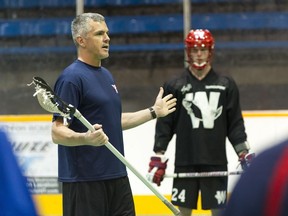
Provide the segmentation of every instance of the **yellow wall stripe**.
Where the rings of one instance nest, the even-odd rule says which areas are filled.
[[[62,216],[62,195],[60,194],[42,194],[40,195],[33,195],[36,207],[37,207],[39,215],[44,216]]]
[[[273,110],[275,111],[247,111],[243,112],[243,116],[246,117],[288,117],[288,112],[287,110],[283,110],[277,111]]]
[[[134,199],[136,211],[136,215],[140,216],[141,215],[145,216],[154,215],[173,215],[170,209],[157,197],[153,195],[134,195]],[[44,194],[42,195],[34,195],[33,197],[35,201],[38,211],[41,216],[62,216],[62,194]],[[201,209],[201,203],[200,198],[198,204],[198,209],[193,211],[194,214],[202,215],[209,215],[210,211]],[[165,196],[169,201],[171,197],[169,194]]]
[[[0,121],[7,122],[26,122],[45,121],[52,121],[52,114],[50,115],[0,115]]]
[[[0,115],[0,121],[7,122],[18,122],[37,121],[51,121],[52,119],[52,114],[46,114],[40,115],[34,114],[36,115]],[[243,111],[243,116],[246,117],[288,117],[288,110],[282,110],[276,111],[278,110],[273,110],[271,111]]]

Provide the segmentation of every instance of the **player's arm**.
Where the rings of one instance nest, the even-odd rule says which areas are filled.
[[[244,170],[248,167],[255,155],[254,153],[249,153],[250,147],[249,143],[247,141],[247,135],[245,131],[245,127],[240,104],[240,96],[238,87],[236,83],[233,79],[229,79],[228,98],[227,108],[228,126],[229,124],[228,131],[228,136],[229,140],[238,156],[238,159],[241,165],[243,170]]]
[[[145,109],[135,112],[122,113],[122,129],[124,130],[132,128],[140,125],[146,122],[155,118],[158,118],[166,116],[176,110],[175,105],[176,107],[176,99],[175,97],[174,99],[172,94],[167,95],[163,98],[164,91],[162,87],[161,87],[159,92],[156,98],[154,105],[149,108]]]
[[[248,153],[250,149],[250,146],[248,142],[246,141],[236,144],[234,144],[233,147],[238,156],[239,156],[244,153]]]
[[[162,181],[163,181],[167,166],[168,158],[164,156],[165,153],[169,143],[173,136],[175,128],[175,124],[173,120],[174,119],[173,115],[176,113],[173,113],[173,114],[157,120],[156,126],[155,141],[153,150],[155,153],[154,155],[150,157],[149,167],[147,177],[148,180],[160,186]]]
[[[93,125],[95,129],[95,131],[93,132],[89,131],[81,133],[80,132],[76,132],[70,129],[67,125],[63,124],[63,118],[59,117],[53,121],[52,126],[51,133],[53,142],[57,144],[59,144],[67,146],[75,146],[86,145],[99,146],[103,145],[108,142],[108,138],[102,129],[102,126],[98,124]]]

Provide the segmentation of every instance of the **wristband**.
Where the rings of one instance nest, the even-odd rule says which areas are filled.
[[[149,107],[149,110],[151,115],[153,119],[157,118],[156,112],[155,111],[153,107]]]

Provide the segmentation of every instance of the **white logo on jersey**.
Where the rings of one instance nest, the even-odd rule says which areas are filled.
[[[183,99],[182,104],[187,111],[188,115],[190,115],[190,117],[192,122],[193,128],[199,128],[199,127],[201,120],[203,123],[203,127],[207,129],[212,129],[214,126],[214,122],[222,113],[223,106],[218,107],[219,100],[220,96],[220,92],[210,92],[208,100],[207,93],[203,91],[203,92],[200,91],[195,93],[187,93],[185,94],[185,98]],[[189,83],[187,86],[183,86],[182,91],[182,93],[186,93],[184,92],[193,87]],[[198,109],[198,113],[196,115],[195,113]]]
[[[118,91],[116,85],[111,85],[115,90],[116,93],[118,93]]]
[[[226,199],[226,191],[217,191],[215,195],[216,200],[217,198],[218,205],[222,204],[220,203],[224,204]]]
[[[184,92],[188,92],[192,89],[192,85],[190,83],[185,86],[183,86],[181,90],[182,94],[186,93]]]
[[[182,94],[185,94],[185,98],[183,99],[182,104],[187,111],[187,114],[190,115],[191,121],[194,129],[195,128],[199,128],[200,123],[202,120],[203,124],[203,128],[210,129],[214,127],[214,121],[222,114],[223,106],[218,107],[220,95],[220,92],[210,92],[209,96],[209,100],[207,94],[205,91],[201,91],[194,93],[189,92],[192,88],[192,84],[188,84],[185,86],[183,86],[181,90]],[[219,89],[223,90],[220,88],[215,88],[215,86],[214,86],[210,88],[213,89]],[[223,91],[226,88],[224,87]]]

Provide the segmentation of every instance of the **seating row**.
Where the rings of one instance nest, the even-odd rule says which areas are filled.
[[[272,29],[288,29],[288,12],[257,12],[251,13],[247,12],[245,13],[234,13],[212,14],[195,14],[191,16],[191,20],[193,28],[206,28],[212,30],[235,30]],[[183,31],[183,16],[180,14],[170,14],[166,15],[150,15],[128,16],[117,16],[105,17],[111,34],[130,34],[176,32]],[[13,19],[9,20],[5,19],[0,19],[0,37],[4,38],[24,36],[42,36],[65,35],[70,35],[70,26],[72,18],[40,18],[38,19]]]
[[[128,52],[151,51],[171,51],[184,50],[184,43],[153,43],[151,44],[137,44],[115,45],[111,44],[110,48],[110,52]],[[261,41],[257,42],[253,41],[235,41],[233,42],[217,42],[215,47],[218,51],[218,49],[251,49],[266,48],[270,49],[271,48],[275,48],[279,49],[281,48],[288,49],[288,41]],[[38,54],[61,53],[76,53],[76,49],[75,46],[46,46],[44,47],[18,47],[0,48],[0,55],[5,54],[25,54],[23,55],[32,54]]]
[[[77,1],[73,0],[0,0],[0,8],[4,9],[7,8],[31,8],[52,7],[74,7]],[[84,0],[84,5],[88,7],[92,7],[99,6],[97,7],[114,6],[127,6],[132,5],[130,6],[140,5],[173,4],[181,3],[184,1],[182,0]],[[246,0],[193,0],[193,3],[205,3],[226,2],[243,2]]]

